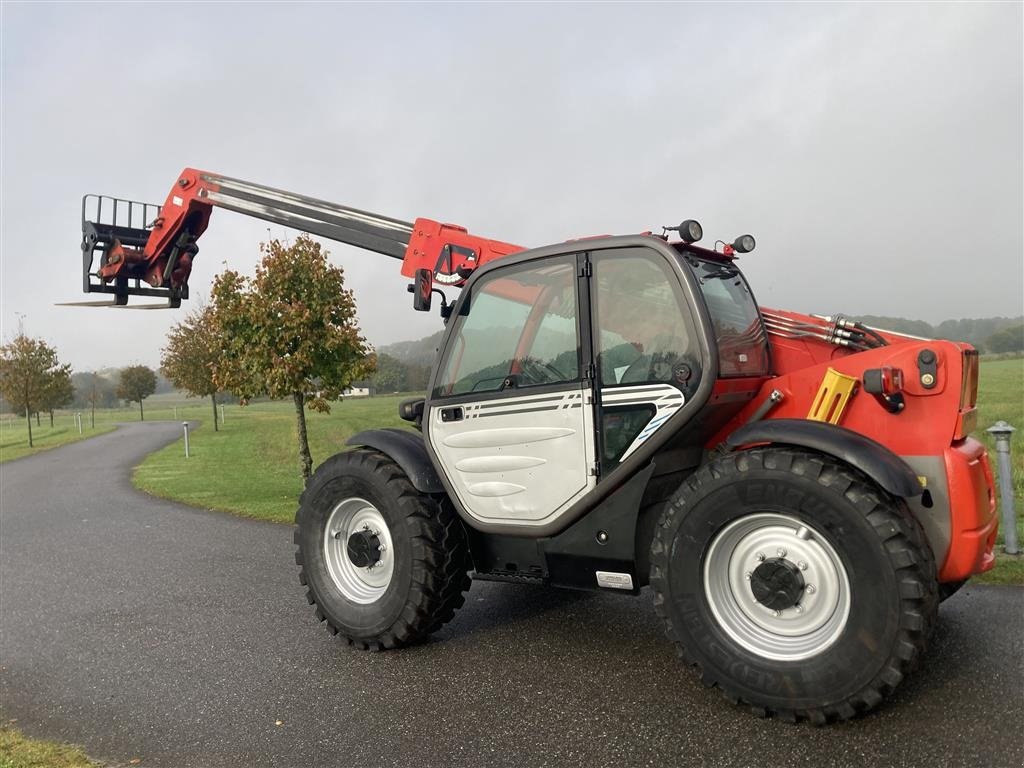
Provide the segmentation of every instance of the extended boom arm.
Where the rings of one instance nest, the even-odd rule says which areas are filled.
[[[188,295],[188,280],[198,247],[195,243],[207,228],[213,206],[220,207],[402,260],[401,274],[413,278],[419,270],[429,270],[433,279],[445,285],[460,286],[475,268],[494,259],[524,249],[520,246],[470,235],[465,228],[420,217],[412,223],[188,167],[180,175],[162,206],[95,195],[83,197],[82,215],[84,291],[114,294],[115,305],[126,305],[129,295],[167,297],[169,307],[177,307]]]

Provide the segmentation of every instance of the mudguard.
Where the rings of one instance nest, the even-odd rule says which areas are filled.
[[[383,428],[363,431],[351,437],[345,444],[352,446],[360,446],[372,448],[385,454],[398,464],[418,491],[433,494],[445,492],[437,473],[429,458],[421,435],[407,430],[392,428]]]
[[[923,490],[916,474],[904,460],[883,445],[861,434],[842,427],[822,422],[799,419],[776,419],[755,422],[742,426],[729,435],[725,443],[732,449],[758,444],[782,444],[806,448],[830,455],[863,472],[891,494],[906,498],[920,496]]]

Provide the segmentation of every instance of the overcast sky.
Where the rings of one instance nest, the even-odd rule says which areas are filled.
[[[902,315],[926,320],[1024,313],[1022,3],[624,5],[28,4],[2,3],[2,336],[14,335],[20,312],[29,335],[46,337],[77,370],[137,362],[156,366],[167,329],[183,314],[55,307],[54,302],[89,299],[80,292],[80,198],[86,191],[161,203],[182,167],[194,166],[410,220],[422,216],[463,224],[476,234],[534,246],[587,234],[636,232],[696,217],[710,241],[752,232],[759,247],[740,261],[763,305],[807,311]],[[333,243],[329,247],[355,292],[363,331],[375,345],[420,337],[441,326],[436,314],[415,313],[395,260]],[[215,210],[190,281],[193,295],[203,295],[224,264],[251,273],[267,224],[236,214]]]

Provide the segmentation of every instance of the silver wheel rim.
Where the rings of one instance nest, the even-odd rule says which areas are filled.
[[[392,539],[384,518],[375,506],[362,498],[349,498],[338,503],[328,517],[324,532],[324,558],[328,572],[334,584],[347,599],[360,604],[371,604],[383,595],[391,582],[394,566]],[[350,536],[366,529],[380,540],[381,548],[378,561],[369,567],[358,567],[351,560],[347,552],[347,544]]]
[[[709,606],[720,626],[737,644],[759,656],[780,661],[797,661],[817,655],[833,644],[843,632],[849,617],[851,592],[846,570],[835,550],[823,535],[812,526],[791,516],[775,513],[758,513],[738,519],[716,534],[706,553],[703,569],[704,592]],[[752,572],[767,558],[783,558],[798,567],[806,585],[796,606],[776,611],[756,601],[750,582]]]

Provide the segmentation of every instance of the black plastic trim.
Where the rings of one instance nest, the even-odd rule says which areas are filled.
[[[834,457],[861,471],[876,482],[886,491],[900,497],[910,498],[922,495],[922,488],[916,474],[904,460],[883,445],[863,435],[842,427],[822,422],[799,419],[773,419],[744,425],[730,434],[725,443],[733,449],[756,444],[783,444],[811,449]]]
[[[346,445],[372,448],[385,454],[398,464],[418,491],[433,494],[446,492],[429,457],[422,436],[418,433],[396,428],[385,428],[363,431],[346,440]]]

